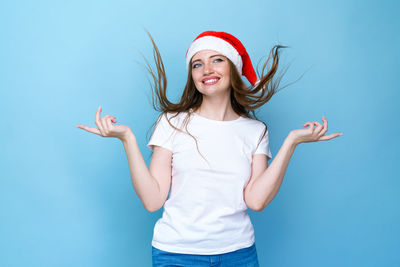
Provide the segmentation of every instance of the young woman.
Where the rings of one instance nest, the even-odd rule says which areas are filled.
[[[115,117],[110,115],[100,117],[101,108],[97,109],[95,121],[97,128],[80,125],[76,127],[104,137],[115,137],[121,140],[127,154],[134,189],[147,210],[153,212],[164,206],[163,216],[156,222],[152,243],[153,266],[258,266],[253,227],[247,212],[247,208],[257,211],[263,210],[274,198],[280,187],[290,159],[297,145],[301,143],[328,140],[338,137],[341,133],[325,135],[328,129],[328,121],[322,116],[323,125],[317,121],[304,123],[304,129],[297,129],[290,132],[270,166],[266,163],[272,157],[269,147],[267,126],[256,118],[254,110],[267,102],[276,91],[280,78],[274,78],[278,67],[279,57],[278,50],[283,46],[274,46],[258,80],[246,50],[240,41],[229,33],[208,31],[199,35],[190,46],[186,54],[186,63],[188,71],[188,79],[179,103],[170,103],[166,97],[166,79],[163,64],[158,50],[152,38],[157,74],[147,65],[154,82],[155,90],[162,114],[158,118],[156,126],[147,146],[154,152],[148,169],[145,163],[134,135],[129,126],[117,125]],[[272,55],[273,62],[268,72],[263,74]],[[251,85],[247,88],[240,75],[246,76]]]

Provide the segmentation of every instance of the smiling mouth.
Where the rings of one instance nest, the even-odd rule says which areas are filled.
[[[219,78],[212,78],[214,79],[210,79],[203,81],[203,84],[208,85],[212,85],[216,84],[219,80]]]

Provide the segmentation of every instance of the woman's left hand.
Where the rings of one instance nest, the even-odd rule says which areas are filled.
[[[342,135],[342,133],[334,133],[329,135],[325,135],[325,134],[328,130],[328,123],[324,116],[323,118],[322,116],[323,125],[316,121],[312,122],[308,122],[303,125],[303,127],[307,127],[308,125],[308,128],[304,129],[297,129],[290,132],[289,137],[291,138],[295,145],[302,143],[309,142],[323,141],[332,139]]]

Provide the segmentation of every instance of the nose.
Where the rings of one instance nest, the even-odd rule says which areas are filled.
[[[204,75],[208,75],[213,72],[213,69],[211,64],[209,63],[205,63],[204,66]]]

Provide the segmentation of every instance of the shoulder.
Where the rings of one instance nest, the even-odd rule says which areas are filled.
[[[166,126],[171,126],[171,124],[176,127],[178,127],[182,124],[184,120],[187,115],[187,112],[164,112],[160,114],[159,115],[156,122]]]
[[[259,132],[260,131],[264,131],[267,127],[265,123],[261,121],[254,119],[250,118],[242,117],[242,122],[243,126],[244,126],[251,129],[251,130]]]

